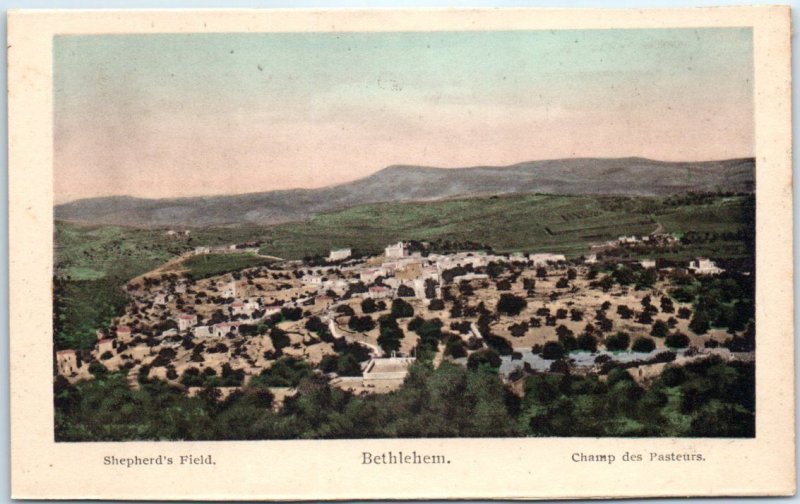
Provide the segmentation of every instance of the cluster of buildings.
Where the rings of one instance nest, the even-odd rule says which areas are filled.
[[[224,364],[244,371],[246,376],[254,376],[270,366],[276,355],[273,342],[267,334],[253,333],[253,327],[286,309],[302,309],[303,318],[316,316],[329,327],[333,338],[348,338],[348,334],[335,325],[336,307],[354,298],[389,299],[405,297],[422,300],[442,297],[442,288],[446,283],[489,279],[485,269],[492,263],[523,263],[538,268],[567,262],[563,254],[544,253],[500,255],[482,252],[464,252],[444,254],[414,252],[402,241],[386,247],[382,256],[354,260],[350,248],[331,250],[328,259],[332,264],[311,267],[298,262],[286,262],[268,267],[259,267],[201,280],[167,274],[129,290],[131,301],[125,314],[114,321],[110,328],[98,330],[95,348],[87,354],[65,349],[56,353],[56,372],[68,378],[88,377],[88,362],[100,361],[110,369],[128,368],[132,375],[166,355],[170,366],[155,366],[150,372],[162,379],[169,377],[166,367],[171,367],[173,381],[186,369],[199,363],[218,372]],[[362,343],[370,348],[371,359],[363,363],[363,377],[345,379],[351,386],[368,390],[386,390],[401,384],[414,358],[393,356],[385,358],[375,344]],[[297,323],[297,331],[287,335],[291,344],[281,352],[317,362],[327,354],[334,354],[333,346],[327,343],[313,342],[302,331],[304,320]],[[689,269],[696,274],[718,274],[724,271],[711,260],[700,258],[691,263]],[[472,322],[468,336],[483,340],[479,328]],[[645,259],[640,262],[644,268],[655,268],[655,261]],[[597,254],[585,258],[585,264],[597,263]],[[194,253],[208,253],[209,247],[198,247]],[[315,355],[309,352],[310,345],[317,348]],[[235,250],[225,246],[219,250]]]

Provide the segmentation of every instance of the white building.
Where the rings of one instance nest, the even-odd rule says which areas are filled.
[[[352,254],[352,250],[349,248],[339,249],[331,250],[328,257],[328,261],[340,261],[349,258]]]
[[[96,347],[97,355],[101,356],[107,352],[112,352],[116,345],[114,339],[106,338],[108,339],[99,340]]]
[[[236,322],[224,322],[220,323],[214,324],[213,329],[213,335],[219,338],[223,337],[229,333],[229,332],[238,333],[238,330],[240,323]]]
[[[193,333],[195,337],[209,337],[213,334],[212,329],[208,326],[197,326],[193,328]]]
[[[210,247],[202,246],[197,246],[199,247],[195,247],[194,252],[195,255],[200,255],[209,254],[211,250]]]
[[[689,270],[693,271],[695,274],[704,275],[714,275],[719,274],[725,271],[724,269],[718,267],[713,261],[706,258],[697,258],[699,259],[690,262]]]
[[[281,312],[281,305],[275,304],[273,305],[269,305],[264,308],[265,313],[265,317],[269,317],[270,316]]]
[[[369,292],[368,294],[370,298],[375,299],[389,298],[392,294],[392,290],[386,287],[380,286],[373,286],[369,288]]]
[[[598,262],[597,258],[597,254],[591,254],[587,256],[584,262],[587,264],[595,264]]]
[[[654,260],[648,259],[644,259],[640,261],[640,265],[644,268],[646,269],[655,268],[656,266],[656,261]]]
[[[405,255],[405,249],[402,241],[392,245],[385,247],[385,258],[403,258]]]
[[[197,314],[180,314],[177,319],[178,327],[181,332],[186,331],[193,327],[197,324]]]

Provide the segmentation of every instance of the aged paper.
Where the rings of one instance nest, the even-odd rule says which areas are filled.
[[[8,15],[11,398],[12,493],[14,498],[294,500],[788,495],[795,492],[790,41],[790,10],[784,6],[637,10],[398,10],[14,11]]]

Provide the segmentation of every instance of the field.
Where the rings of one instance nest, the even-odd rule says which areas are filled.
[[[255,266],[267,264],[272,261],[259,257],[253,254],[232,253],[230,254],[209,254],[193,257],[188,259],[183,262],[183,266],[188,269],[188,275],[195,279],[200,279],[214,276]]]
[[[315,254],[326,254],[330,248],[349,246],[368,253],[378,253],[386,244],[402,240],[448,240],[457,242],[472,241],[489,245],[499,252],[559,252],[573,258],[586,253],[591,245],[631,234],[648,234],[662,227],[665,232],[683,234],[689,232],[715,233],[703,246],[694,246],[680,254],[670,254],[674,258],[690,259],[697,255],[724,256],[728,258],[743,258],[750,254],[741,238],[725,235],[736,233],[748,223],[753,210],[753,198],[743,196],[717,197],[695,204],[687,203],[675,204],[668,198],[648,198],[540,195],[512,195],[499,197],[466,199],[421,203],[398,203],[367,205],[318,216],[305,223],[284,224],[273,227],[265,236],[262,252],[293,259]],[[713,247],[719,247],[719,253],[714,253]]]

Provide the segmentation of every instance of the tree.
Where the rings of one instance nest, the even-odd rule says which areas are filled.
[[[651,335],[655,337],[662,338],[666,337],[669,332],[669,327],[667,323],[660,319],[655,321],[652,327],[651,331]]]
[[[627,350],[630,342],[630,338],[628,334],[624,332],[620,331],[616,333],[607,337],[605,343],[606,349],[609,351],[622,351]]]
[[[511,289],[511,282],[508,280],[501,280],[497,282],[496,287],[498,291],[507,291]]]
[[[689,346],[690,340],[687,335],[677,332],[666,337],[665,342],[666,346],[673,348],[685,348]]]
[[[700,335],[706,333],[710,328],[711,321],[711,317],[704,311],[697,310],[689,324],[689,328],[696,334]]]
[[[542,350],[541,357],[546,360],[554,360],[559,359],[563,357],[565,352],[563,347],[560,343],[552,341],[548,341],[543,345]]]
[[[401,297],[414,297],[415,295],[414,289],[406,285],[400,285],[397,290],[397,295]]]
[[[467,356],[466,350],[460,337],[453,335],[447,339],[445,346],[444,355],[449,356],[453,358],[462,358]]]
[[[536,270],[536,277],[539,278],[547,278],[548,274],[546,268],[542,267],[538,267]]]
[[[374,299],[370,298],[365,298],[361,304],[362,313],[366,314],[375,312],[378,310],[377,305]]]
[[[645,310],[645,311],[641,312],[638,318],[637,317],[637,322],[641,324],[645,324],[650,325],[653,321],[652,315],[649,311]]]
[[[368,315],[362,316],[364,317],[353,316],[349,318],[348,327],[352,330],[358,332],[367,332],[371,330],[376,326],[375,321]]]
[[[577,277],[577,272],[575,268],[569,268],[567,271],[567,278],[570,280],[575,280]]]
[[[677,317],[681,319],[688,319],[692,316],[692,311],[688,308],[684,307],[682,307],[678,309]]]
[[[651,338],[643,337],[638,337],[634,342],[631,349],[635,352],[649,353],[655,349],[655,342]]]
[[[497,305],[497,311],[512,316],[516,316],[527,306],[527,302],[524,298],[511,294],[502,294]]]
[[[428,307],[429,311],[437,311],[444,310],[445,306],[443,299],[435,298],[430,300]]]
[[[579,335],[577,339],[577,347],[579,350],[586,351],[593,353],[597,352],[597,339],[590,334],[584,333]]]
[[[582,321],[583,319],[583,312],[577,309],[573,308],[570,310],[571,320],[574,321]]]
[[[620,318],[625,319],[629,319],[633,317],[634,313],[632,309],[625,305],[620,305],[618,306],[617,307],[617,312],[620,316]]]
[[[400,349],[402,339],[404,338],[404,332],[399,327],[395,321],[394,325],[389,324],[385,325],[381,325],[380,334],[377,341],[382,350],[387,353],[395,352]]]
[[[556,283],[555,287],[561,289],[568,288],[569,284],[567,278],[561,277]]]
[[[468,358],[467,365],[468,369],[475,370],[483,368],[496,369],[500,367],[501,363],[500,357],[493,349],[483,349],[472,353]]]
[[[353,316],[355,313],[353,309],[353,308],[346,304],[343,304],[336,307],[336,313],[347,316]]]
[[[403,318],[412,317],[414,314],[414,310],[412,306],[407,302],[401,299],[394,299],[392,303],[391,310],[391,315],[395,318]]]

